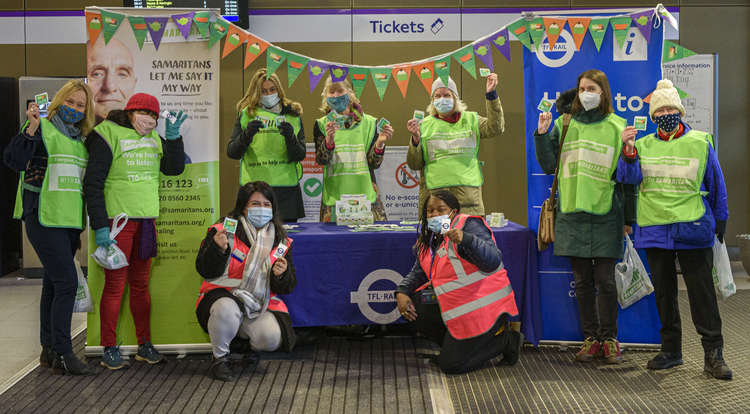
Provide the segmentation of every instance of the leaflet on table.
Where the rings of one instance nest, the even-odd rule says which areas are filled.
[[[372,224],[374,220],[371,208],[371,203],[364,194],[354,195],[348,195],[346,194],[341,196],[341,199],[336,202],[335,211],[336,221],[337,225],[368,224]]]

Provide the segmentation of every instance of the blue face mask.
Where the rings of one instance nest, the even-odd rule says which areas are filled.
[[[436,234],[441,234],[442,224],[443,219],[449,219],[449,215],[442,215],[433,217],[427,219],[427,226],[429,230]]]
[[[677,128],[681,118],[681,114],[679,112],[674,114],[668,114],[660,116],[654,118],[655,123],[657,124],[658,128],[664,132],[672,132]]]
[[[349,94],[345,94],[337,97],[328,97],[326,100],[329,106],[335,111],[340,114],[344,112],[347,108],[349,104]]]
[[[80,121],[84,118],[84,113],[70,107],[66,105],[61,105],[58,109],[57,114],[60,119],[65,123],[74,124]]]
[[[261,102],[263,106],[267,108],[271,108],[275,106],[280,100],[278,93],[274,93],[272,94],[266,95],[262,95],[261,98]]]
[[[260,228],[266,225],[271,220],[273,216],[273,212],[272,208],[264,207],[249,207],[248,209],[247,218],[249,222],[256,228]]]
[[[452,98],[446,98],[440,98],[433,100],[433,105],[438,112],[438,113],[443,114],[450,112],[454,106],[454,102]]]

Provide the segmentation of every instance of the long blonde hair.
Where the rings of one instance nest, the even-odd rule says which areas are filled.
[[[450,92],[454,100],[454,104],[453,113],[458,112],[463,112],[467,110],[468,106],[451,91]],[[431,100],[425,111],[431,116],[440,116],[439,112],[435,108],[432,103],[432,96]]]
[[[281,102],[283,106],[289,106],[294,113],[298,116],[302,115],[303,109],[301,104],[286,97],[285,91],[282,87],[279,77],[274,72],[270,77],[266,77],[266,68],[259,68],[252,76],[246,92],[240,101],[236,105],[237,111],[241,112],[248,107],[248,113],[252,114],[258,106],[260,102],[262,94],[262,85],[265,80],[269,80],[274,84]]]
[[[93,106],[92,93],[87,84],[80,80],[70,80],[59,90],[53,98],[48,109],[48,117],[54,116],[59,108],[65,104],[65,99],[77,91],[83,91],[86,96],[86,107],[84,113],[84,118],[75,125],[80,128],[82,136],[87,136],[93,129],[95,121]]]
[[[353,108],[355,105],[359,106],[360,102],[353,90],[352,86],[348,79],[338,82],[333,82],[331,77],[327,77],[325,84],[321,94],[322,98],[320,109],[323,113],[328,113],[331,109],[327,102],[327,93],[346,92],[349,96],[349,109]]]

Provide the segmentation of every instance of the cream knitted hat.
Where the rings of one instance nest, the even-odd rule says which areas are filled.
[[[678,109],[683,117],[685,116],[685,111],[680,98],[679,93],[670,80],[664,79],[658,81],[657,86],[650,98],[649,114],[652,121],[654,112],[663,107],[672,107]]]
[[[431,97],[435,92],[439,88],[446,88],[450,90],[454,94],[456,98],[459,98],[457,87],[454,81],[449,77],[448,80],[448,86],[445,85],[439,76],[432,84]]]

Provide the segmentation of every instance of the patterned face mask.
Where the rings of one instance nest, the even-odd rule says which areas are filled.
[[[681,115],[678,111],[678,113],[662,115],[654,118],[655,123],[657,124],[658,128],[664,132],[672,132],[677,128],[681,118]]]
[[[61,105],[58,109],[57,113],[60,119],[65,123],[71,124],[75,124],[80,121],[84,118],[84,113],[70,107],[66,105]]]

